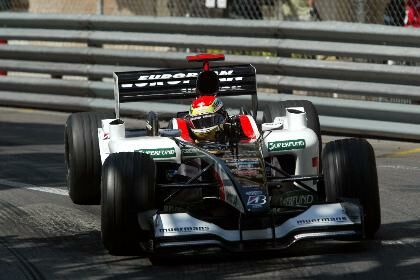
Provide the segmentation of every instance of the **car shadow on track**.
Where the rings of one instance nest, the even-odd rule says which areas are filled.
[[[338,279],[344,276],[348,279],[389,279],[394,278],[398,275],[398,279],[416,279],[419,271],[418,265],[420,258],[420,241],[419,237],[420,221],[407,221],[407,222],[383,225],[377,239],[360,243],[350,242],[333,242],[329,241],[300,243],[285,251],[234,254],[215,251],[198,251],[190,255],[168,255],[160,259],[158,265],[152,265],[146,255],[136,256],[110,256],[102,246],[99,231],[92,231],[76,234],[50,237],[22,238],[11,236],[2,237],[2,243],[14,249],[34,266],[46,278],[58,278],[62,277],[75,278],[117,278],[127,279],[144,278],[173,279],[198,278],[207,279],[216,278],[220,279],[255,278],[265,277],[270,278],[281,277],[303,279]]]
[[[235,254],[221,253],[192,255],[184,256],[175,255],[162,258],[158,263],[163,269],[176,267],[180,269],[188,270],[191,275],[195,273],[205,273],[209,276],[205,279],[212,278],[212,274],[216,278],[259,278],[258,275],[269,278],[279,277],[305,279],[340,279],[344,277],[351,279],[417,279],[420,268],[417,266],[420,261],[420,221],[407,221],[407,222],[388,224],[383,225],[378,235],[377,239],[360,242],[348,242],[326,241],[299,243],[285,251]],[[136,274],[126,275],[135,278]]]

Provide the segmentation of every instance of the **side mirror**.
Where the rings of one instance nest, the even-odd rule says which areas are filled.
[[[177,112],[177,113],[176,117],[179,118],[183,118],[189,114],[189,111],[185,111],[181,112]]]
[[[261,127],[261,129],[264,133],[264,131],[269,131],[283,129],[284,124],[285,123],[281,120],[276,119],[275,122],[271,123],[263,123]]]
[[[180,137],[181,135],[181,130],[179,129],[159,129],[159,135],[163,137]]]

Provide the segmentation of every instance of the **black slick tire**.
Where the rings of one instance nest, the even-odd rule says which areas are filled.
[[[327,143],[323,152],[323,169],[326,197],[326,202],[340,202],[349,198],[359,200],[363,208],[365,236],[372,239],[379,228],[381,223],[380,202],[377,173],[374,151],[371,145],[364,139],[348,139],[338,140]]]
[[[102,165],[100,157],[98,135],[98,128],[101,127],[101,119],[113,118],[112,114],[92,112],[83,112],[81,113],[74,113],[69,116],[66,122],[65,129],[65,161],[67,172],[67,184],[70,197],[74,204],[89,205],[96,205],[100,203],[100,192],[101,170]]]
[[[130,255],[140,251],[139,243],[144,241],[149,237],[150,233],[140,228],[137,216],[139,212],[155,209],[156,205],[155,194],[155,183],[156,169],[154,161],[149,155],[135,152],[129,152],[125,153],[118,153],[109,155],[103,166],[102,187],[101,216],[101,224],[102,240],[105,247],[112,255]]]

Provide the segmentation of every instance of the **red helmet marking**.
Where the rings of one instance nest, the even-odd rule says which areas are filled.
[[[214,96],[201,96],[193,101],[192,106],[194,108],[198,108],[204,106],[209,106],[215,101],[216,97]]]

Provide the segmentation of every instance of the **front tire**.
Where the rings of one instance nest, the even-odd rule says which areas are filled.
[[[144,241],[148,238],[148,232],[140,228],[137,215],[140,212],[156,209],[155,186],[156,168],[153,160],[148,154],[128,152],[130,153],[121,153],[111,154],[106,160],[103,167],[102,186],[101,221],[102,240],[105,247],[111,254],[118,255],[130,254],[139,250],[139,242]]]
[[[100,191],[101,169],[102,165],[100,157],[98,135],[98,128],[101,127],[101,119],[113,118],[111,114],[92,112],[72,113],[66,121],[65,130],[65,163],[67,171],[67,184],[71,200],[76,204],[87,205],[96,205],[100,203]]]
[[[326,197],[326,202],[339,202],[349,198],[355,198],[359,200],[363,208],[365,236],[372,239],[379,228],[381,223],[379,191],[375,158],[374,152],[372,147],[366,140],[360,139],[345,139],[343,140],[338,140],[327,143],[324,149],[323,156],[323,169]]]

